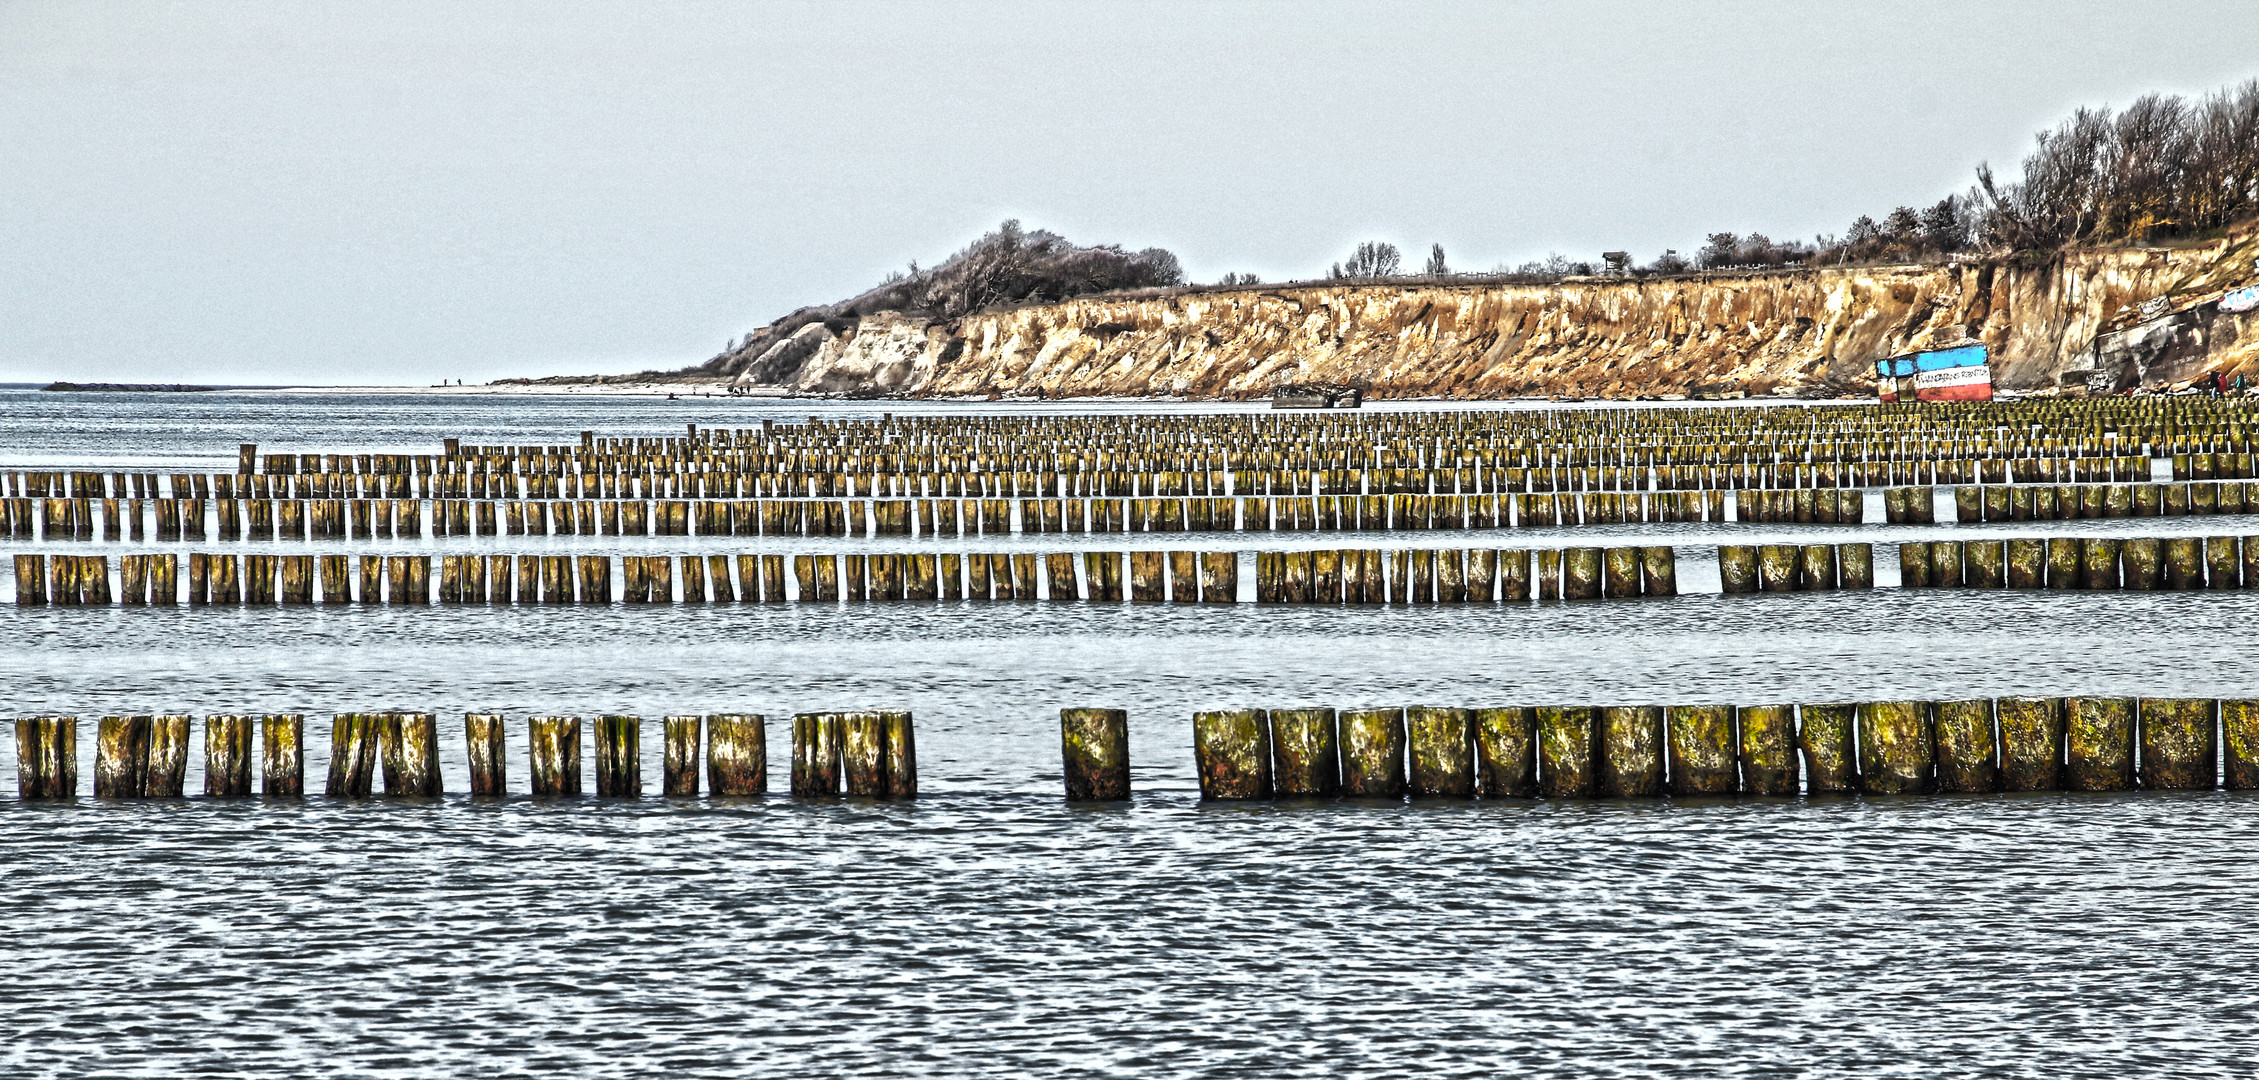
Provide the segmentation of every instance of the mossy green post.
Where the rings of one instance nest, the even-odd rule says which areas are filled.
[[[1262,710],[1223,710],[1194,713],[1193,722],[1194,749],[1202,800],[1207,801],[1234,801],[1267,799],[1272,796],[1271,751],[1268,718]]]
[[[2000,755],[2001,788],[2006,791],[2036,791],[2059,790],[2063,787],[2063,773],[2065,709],[2062,699],[2042,697],[2004,697],[1995,701]]]
[[[1942,793],[1994,792],[2000,789],[1992,701],[1985,699],[1934,702],[1931,707],[1935,749],[1936,790]]]
[[[2203,588],[2202,539],[2190,537],[2167,538],[2164,543],[2165,587],[2174,590],[2194,590]]]
[[[1407,793],[1415,798],[1472,798],[1476,792],[1471,709],[1414,705],[1406,709],[1409,757]]]
[[[1596,780],[1594,764],[1596,709],[1588,706],[1540,706],[1535,709],[1539,763],[1539,792],[1545,797],[1590,797],[1596,793]]]
[[[2237,790],[2259,789],[2259,699],[2226,699],[2219,702],[2224,782],[2226,787]]]
[[[1594,794],[1603,797],[1651,797],[1663,794],[1667,756],[1663,744],[1663,710],[1657,706],[1608,706],[1597,709],[1594,721]]]
[[[2039,538],[2015,538],[2006,541],[2007,580],[2006,587],[2012,589],[2041,589],[2045,583],[2047,542]]]
[[[2078,791],[2108,791],[2132,789],[2135,781],[2135,701],[2130,698],[2081,697],[2066,700],[2066,789]]]
[[[1534,709],[1526,707],[1478,708],[1473,715],[1477,786],[1478,794],[1484,798],[1528,798],[1537,795],[1537,771]]]
[[[2213,699],[2143,698],[2139,703],[2140,777],[2142,787],[2154,790],[2211,790],[2218,781],[2218,744],[2215,733],[2216,707]]]
[[[2005,548],[2002,541],[1966,541],[1965,548],[1965,572],[1966,584],[1973,588],[1999,589],[2005,586]]]
[[[1398,798],[1404,794],[1406,783],[1406,750],[1407,738],[1404,712],[1400,709],[1343,710],[1339,715],[1338,735],[1341,765],[1341,792],[1344,796]]]
[[[1123,801],[1131,797],[1127,713],[1126,709],[1068,708],[1061,711],[1062,757],[1066,800],[1073,802],[1096,801]]]
[[[1734,793],[1740,788],[1734,709],[1727,705],[1673,705],[1665,711],[1666,743],[1668,750],[1670,792],[1675,795],[1717,795]]]
[[[1900,582],[1902,588],[1926,588],[1932,585],[1932,559],[1930,543],[1921,541],[1901,542],[1898,546],[1898,555]]]
[[[1760,546],[1758,550],[1758,583],[1760,591],[1770,593],[1790,592],[1796,589],[1797,572],[1801,551],[1797,545],[1775,544]]]
[[[2164,558],[2163,539],[2154,537],[2125,538],[2121,544],[2122,586],[2125,590],[2154,591],[2164,586]]]
[[[1803,759],[1806,788],[1809,794],[1838,794],[1858,791],[1858,767],[1854,737],[1857,706],[1849,703],[1820,703],[1799,706],[1797,745]]]
[[[1864,542],[1839,544],[1837,552],[1839,587],[1846,590],[1858,590],[1874,588],[1874,569],[1873,544]]]
[[[1269,712],[1273,753],[1273,786],[1278,797],[1334,797],[1341,791],[1336,710],[1325,708],[1273,710]]]
[[[1927,702],[1914,701],[1860,702],[1857,709],[1861,792],[1873,795],[1911,795],[1924,793],[1930,789],[1935,754]]]
[[[1563,553],[1563,598],[1569,600],[1599,599],[1602,595],[1602,549],[1594,547],[1567,548]]]
[[[1718,548],[1718,555],[1722,592],[1729,594],[1750,593],[1758,591],[1757,550],[1754,546],[1742,545],[1725,545]]]
[[[1801,784],[1794,705],[1755,705],[1740,707],[1736,712],[1737,750],[1743,790],[1750,794],[1764,796],[1791,796],[1800,793]]]

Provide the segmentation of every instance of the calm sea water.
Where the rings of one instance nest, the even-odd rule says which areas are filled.
[[[682,608],[19,609],[0,603],[0,715],[80,714],[83,785],[91,786],[92,718],[108,712],[308,712],[310,774],[321,774],[331,711],[418,709],[443,714],[449,790],[463,791],[461,712],[509,713],[513,786],[523,790],[525,714],[644,715],[647,786],[656,791],[659,716],[745,710],[771,716],[772,787],[782,788],[786,715],[814,709],[903,706],[916,712],[924,799],[913,805],[747,801],[332,803],[25,804],[0,795],[0,952],[10,963],[0,1074],[11,1076],[1437,1075],[1648,1076],[2249,1074],[2256,1043],[2246,937],[2259,918],[2259,801],[2245,794],[1200,806],[1190,769],[1189,712],[1220,706],[1822,700],[2044,693],[2259,694],[2258,594],[1898,593],[1678,598],[1514,609],[1312,610],[1013,604]],[[567,443],[583,428],[644,435],[806,414],[805,404],[297,397],[0,395],[0,461],[232,462],[234,446],[422,449],[438,439]],[[1072,704],[1130,708],[1137,797],[1126,806],[1070,807],[1058,799],[1056,710]],[[0,776],[14,776],[14,739],[0,737]]]

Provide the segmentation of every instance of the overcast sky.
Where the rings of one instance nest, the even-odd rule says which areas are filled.
[[[1271,280],[1314,276],[1363,238],[1395,241],[1414,263],[1437,241],[1460,269],[1627,247],[1643,260],[1719,229],[1800,238],[1963,189],[1980,159],[2012,167],[2038,131],[2079,104],[2120,104],[2150,89],[2197,94],[2259,73],[2259,3],[2232,2],[1384,4],[878,3],[161,3],[0,0],[0,380],[407,383],[685,366],[795,306],[844,298],[913,259],[930,265],[1008,216],[1083,241],[1172,248],[1196,281],[1242,269]]]

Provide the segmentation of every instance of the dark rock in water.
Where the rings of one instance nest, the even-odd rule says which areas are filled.
[[[181,384],[141,384],[95,383],[87,384],[59,381],[43,387],[43,391],[159,393],[186,392],[209,392],[216,388],[206,386]]]

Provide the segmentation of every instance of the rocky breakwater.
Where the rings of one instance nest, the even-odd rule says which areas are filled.
[[[1906,351],[1979,339],[1992,348],[1998,385],[2021,389],[2054,388],[2065,372],[2092,366],[2095,337],[2161,297],[2167,305],[2253,280],[2254,238],[2249,233],[2199,247],[2072,252],[2045,261],[1822,269],[1637,279],[1579,279],[1539,284],[1439,281],[1333,283],[1105,296],[990,310],[948,323],[892,312],[812,324],[754,354],[727,358],[740,386],[859,396],[1154,397],[1249,400],[1287,383],[1369,384],[1373,397],[1487,399],[1550,394],[1614,398],[1740,393],[1867,394],[1875,360]],[[2259,336],[2213,333],[2197,368],[2259,367]]]

